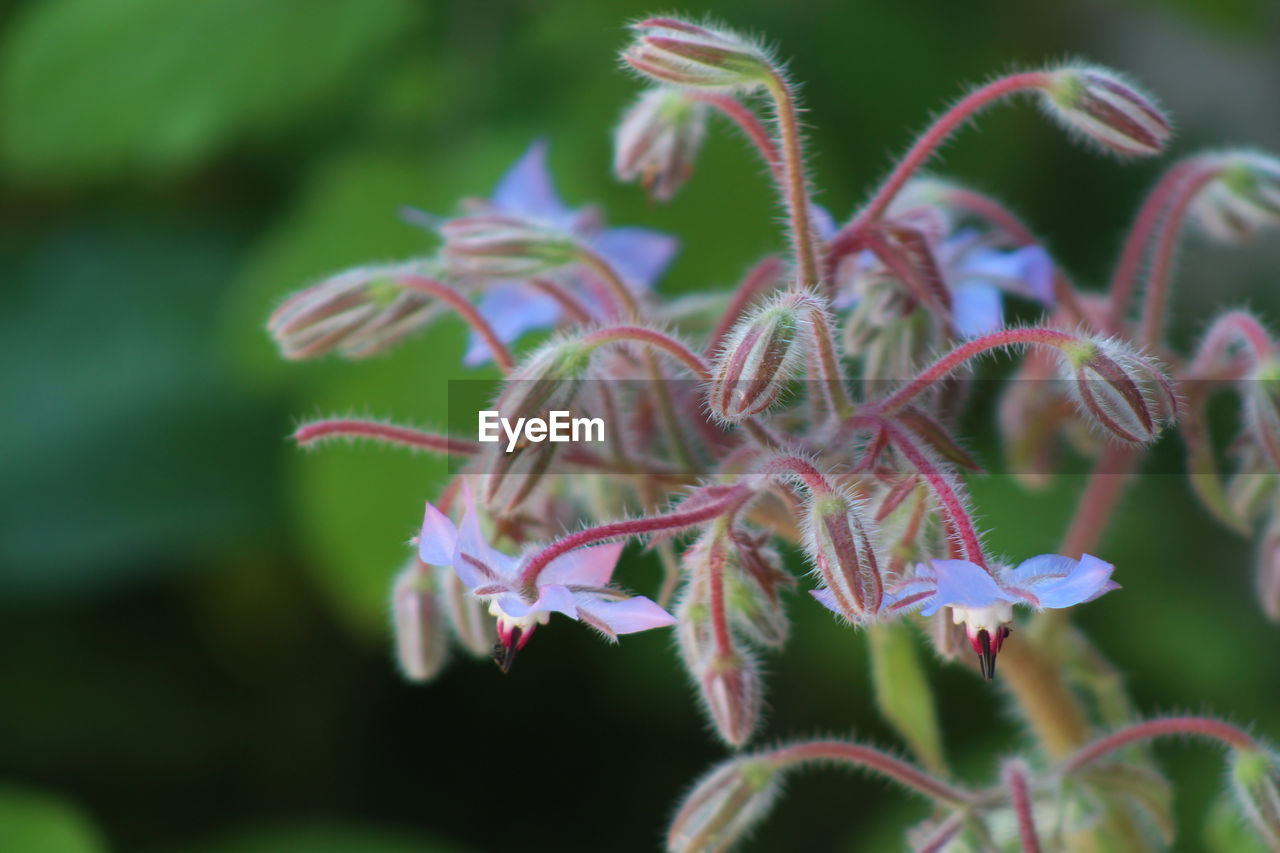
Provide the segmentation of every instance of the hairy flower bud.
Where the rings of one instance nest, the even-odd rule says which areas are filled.
[[[776,404],[789,384],[804,372],[808,329],[807,312],[810,308],[801,294],[784,293],[737,323],[728,336],[712,367],[712,384],[708,394],[708,403],[713,416],[725,422],[735,423],[766,411]]]
[[[1275,622],[1280,622],[1280,519],[1273,518],[1261,540],[1256,561],[1256,591],[1263,609],[1268,618]]]
[[[443,254],[453,271],[459,274],[499,278],[525,278],[573,263],[580,255],[580,247],[571,235],[533,220],[520,217],[493,213],[459,218],[444,223],[439,230],[444,239]]]
[[[470,593],[451,565],[434,567],[441,600],[448,624],[456,641],[471,655],[482,658],[491,658],[497,638],[494,618],[488,613],[486,603]]]
[[[1044,89],[1043,103],[1047,111],[1067,129],[1093,141],[1105,149],[1125,156],[1147,156],[1160,153],[1171,134],[1171,125],[1155,105],[1152,98],[1111,70],[1095,66],[1067,66],[1048,73],[1048,81]]]
[[[763,702],[762,682],[759,663],[755,656],[745,649],[737,648],[730,654],[716,653],[706,661],[700,674],[701,693],[716,729],[725,742],[734,747],[740,747],[750,739],[759,724]]]
[[[441,670],[448,657],[447,625],[441,610],[437,580],[430,568],[415,555],[408,565],[397,577],[393,585],[392,608],[397,657],[402,671],[408,680],[416,682],[428,682]]]
[[[1063,351],[1063,372],[1072,378],[1076,400],[1082,413],[1115,438],[1127,443],[1142,444],[1152,442],[1177,415],[1177,403],[1171,384],[1153,359],[1137,354],[1116,341],[1101,340]]]
[[[1280,758],[1269,752],[1258,750],[1237,750],[1232,757],[1231,782],[1232,791],[1237,802],[1255,829],[1270,849],[1280,849]]]
[[[668,84],[733,91],[750,91],[763,86],[773,72],[772,61],[759,45],[727,29],[700,26],[672,18],[652,18],[630,25],[636,40],[622,54],[623,60],[642,75]]]
[[[1231,243],[1240,243],[1252,238],[1262,228],[1280,226],[1280,160],[1270,155],[1248,151],[1234,151],[1208,157],[1220,164],[1218,176],[1198,193],[1190,208],[1190,213],[1203,230],[1215,239]]]
[[[723,763],[704,776],[685,797],[668,830],[665,848],[671,853],[718,853],[730,849],[755,827],[767,814],[780,791],[777,769],[766,760],[753,756],[743,756]]]
[[[429,296],[397,287],[396,277],[424,274],[426,268],[419,263],[362,266],[344,271],[290,296],[269,318],[267,327],[285,358],[297,360],[312,358],[334,352],[350,358],[358,358],[380,352],[428,323],[439,309]]]
[[[645,91],[627,111],[615,132],[614,171],[617,178],[624,182],[641,181],[654,199],[669,202],[692,173],[694,161],[704,138],[708,111],[707,105],[676,88],[660,87]]]
[[[872,535],[874,524],[854,498],[838,492],[813,494],[805,507],[803,545],[824,583],[824,588],[812,593],[827,606],[856,624],[874,619],[880,608],[883,595],[879,556]]]

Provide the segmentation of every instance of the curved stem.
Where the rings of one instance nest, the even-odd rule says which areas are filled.
[[[781,477],[794,477],[800,480],[815,497],[831,494],[834,490],[825,476],[813,465],[803,458],[792,455],[778,455],[769,458],[756,469],[757,473],[770,478]]]
[[[479,444],[468,440],[439,435],[414,428],[362,419],[334,418],[308,422],[299,426],[291,436],[299,446],[306,447],[328,440],[340,438],[373,440],[414,450],[445,454],[462,454],[473,455],[479,452]]]
[[[609,289],[619,315],[628,320],[634,320],[638,315],[638,306],[631,288],[625,283],[613,265],[593,250],[585,246],[579,246],[578,251],[581,262],[595,272],[603,279]]]
[[[594,347],[622,341],[632,341],[644,343],[665,353],[685,366],[700,379],[706,380],[710,378],[710,371],[703,359],[679,341],[659,331],[637,326],[607,326],[593,331],[584,336],[583,343]]]
[[[770,255],[758,262],[747,274],[735,290],[708,341],[706,352],[713,355],[725,337],[755,298],[771,285],[776,284],[780,277],[783,269],[783,264],[777,256]]]
[[[890,415],[972,358],[993,350],[1016,345],[1039,345],[1057,349],[1087,343],[1075,335],[1055,329],[1034,327],[1006,329],[969,340],[940,358],[900,389],[881,401],[869,404],[870,409],[879,414]]]
[[[449,305],[463,317],[488,345],[496,362],[505,374],[514,368],[514,361],[509,350],[496,333],[492,327],[473,304],[453,288],[439,281],[422,276],[402,275],[393,279],[396,285],[406,289],[421,292],[439,299]]]
[[[774,71],[768,79],[767,87],[774,101],[781,145],[782,167],[785,179],[784,194],[787,204],[798,271],[801,285],[808,288],[817,288],[820,282],[814,235],[810,222],[809,201],[805,175],[805,165],[794,94],[780,72]]]
[[[1194,716],[1179,716],[1141,722],[1102,738],[1080,749],[1063,764],[1063,773],[1072,773],[1113,752],[1131,744],[1168,736],[1192,736],[1217,741],[1236,750],[1255,751],[1260,749],[1258,742],[1243,729],[1217,719]]]
[[[1026,780],[1022,765],[1011,761],[1004,770],[1005,781],[1008,786],[1012,805],[1017,817],[1023,853],[1042,853],[1036,828]]]
[[[837,740],[831,739],[801,742],[778,748],[767,756],[781,769],[791,765],[815,762],[834,762],[847,763],[874,771],[929,799],[958,806],[967,805],[975,798],[970,791],[953,786],[910,764],[874,748]]]
[[[737,125],[754,145],[782,191],[786,190],[786,179],[784,174],[782,157],[772,136],[757,114],[734,97],[726,94],[693,90],[691,94],[693,98],[716,108]]]
[[[1242,341],[1250,351],[1250,356],[1255,366],[1272,358],[1274,347],[1269,332],[1253,314],[1244,310],[1235,310],[1222,315],[1216,319],[1205,334],[1193,362],[1187,370],[1188,378],[1205,378],[1217,361],[1234,341]]]
[[[589,310],[579,299],[558,283],[552,280],[543,278],[531,278],[528,283],[533,287],[554,299],[569,316],[580,325],[585,325],[592,322],[593,318]]]

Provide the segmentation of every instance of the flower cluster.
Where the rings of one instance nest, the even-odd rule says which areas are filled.
[[[616,132],[615,174],[667,202],[691,176],[711,117],[732,121],[756,149],[786,211],[788,256],[755,257],[734,291],[670,301],[655,286],[678,250],[675,238],[641,228],[606,226],[597,208],[566,205],[551,182],[546,142],[535,142],[483,200],[468,201],[456,216],[415,215],[439,238],[436,252],[396,264],[347,270],[286,300],[268,325],[287,358],[378,353],[452,310],[472,327],[463,364],[502,372],[495,408],[522,423],[560,409],[598,418],[609,434],[601,443],[563,446],[526,437],[494,451],[466,438],[353,419],[311,422],[297,431],[300,444],[344,434],[469,458],[437,503],[427,503],[414,557],[393,586],[397,648],[406,677],[424,682],[441,669],[452,644],[476,654],[492,643],[503,671],[556,612],[608,637],[673,626],[681,659],[717,734],[734,749],[751,742],[761,725],[765,687],[760,661],[788,638],[787,589],[799,585],[850,629],[869,635],[877,703],[923,764],[946,775],[932,698],[915,653],[918,633],[944,658],[993,679],[1000,651],[1019,645],[1001,669],[1049,757],[1005,763],[994,791],[960,789],[915,766],[855,742],[811,740],[732,757],[688,794],[667,838],[671,851],[722,850],[736,842],[779,796],[779,775],[813,761],[849,761],[885,774],[938,804],[936,815],[909,835],[921,850],[1001,846],[1006,828],[1030,850],[1044,838],[1091,832],[1128,839],[1164,825],[1149,787],[1163,781],[1146,755],[1115,749],[1160,734],[1197,733],[1228,743],[1236,757],[1238,799],[1264,838],[1280,838],[1275,757],[1251,737],[1216,720],[1150,721],[1086,744],[1086,735],[1134,721],[1086,718],[1086,707],[1129,708],[1115,696],[1072,697],[1118,680],[1091,676],[1106,663],[1073,640],[1063,612],[1117,589],[1112,564],[1092,555],[1126,475],[1165,428],[1180,423],[1190,449],[1193,482],[1212,512],[1241,531],[1269,515],[1257,583],[1267,614],[1280,619],[1280,364],[1274,337],[1247,312],[1224,314],[1189,359],[1168,352],[1162,339],[1175,244],[1186,220],[1217,238],[1238,240],[1280,220],[1280,162],[1259,152],[1216,151],[1176,164],[1142,208],[1106,295],[1079,291],[1031,230],[998,199],[921,172],[940,144],[986,105],[1029,93],[1071,134],[1126,157],[1160,154],[1171,127],[1150,97],[1120,75],[1098,66],[1069,64],[1007,75],[972,90],[928,129],[854,214],[842,222],[812,200],[793,85],[770,51],[731,30],[670,17],[637,22],[621,60],[649,86],[624,114]],[[1000,411],[1010,461],[1027,482],[1039,482],[1063,434],[1098,463],[1062,552],[1010,562],[988,552],[965,483],[981,470],[957,433],[973,361],[1003,350],[1026,355]],[[1220,477],[1204,409],[1213,382],[1236,384],[1245,406],[1234,479]],[[652,599],[615,586],[615,568],[628,542],[644,541],[667,571]],[[808,582],[781,557],[783,544],[805,554]],[[1016,604],[1028,607],[1031,630],[1012,638]],[[1009,323],[1012,311],[1043,316],[1034,326]],[[1172,377],[1154,352],[1180,368]],[[534,347],[525,337],[551,331]]]

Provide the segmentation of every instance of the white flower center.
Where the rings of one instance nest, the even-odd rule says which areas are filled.
[[[975,636],[979,631],[986,630],[993,636],[995,632],[999,627],[1012,621],[1012,602],[999,601],[986,607],[976,608],[969,608],[952,606],[953,622],[958,625],[966,625],[970,634]]]
[[[545,625],[550,620],[550,611],[534,611],[520,617],[513,617],[507,614],[500,606],[497,600],[491,600],[488,609],[489,613],[497,618],[500,626],[508,631],[518,628],[524,633],[536,625]]]

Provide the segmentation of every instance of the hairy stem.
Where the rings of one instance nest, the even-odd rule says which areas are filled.
[[[931,800],[960,807],[973,801],[974,796],[971,792],[938,779],[913,765],[874,748],[839,740],[830,739],[800,742],[779,748],[767,756],[780,768],[798,764],[817,762],[831,762],[846,763],[869,769],[898,783],[918,794]]]

